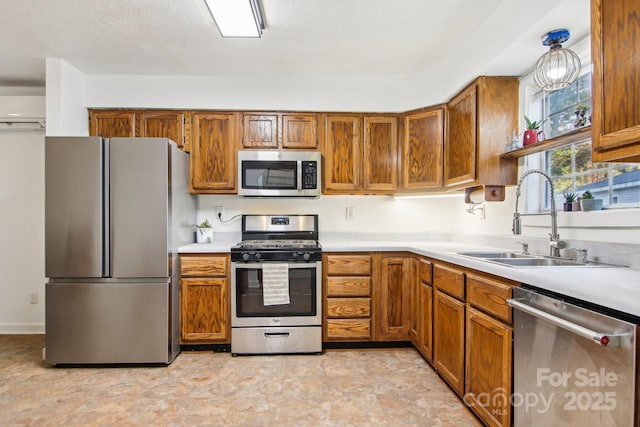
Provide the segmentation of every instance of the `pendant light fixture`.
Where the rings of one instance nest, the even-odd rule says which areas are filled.
[[[561,43],[565,42],[569,39],[570,35],[569,31],[565,29],[551,31],[544,36],[542,44],[551,48],[547,52],[538,59],[534,67],[534,80],[537,85],[544,90],[549,91],[553,91],[567,87],[575,81],[579,74],[581,65],[579,57],[571,50],[562,47]]]

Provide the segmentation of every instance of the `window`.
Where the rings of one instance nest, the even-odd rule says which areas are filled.
[[[544,162],[546,171],[554,181],[556,206],[560,206],[564,200],[563,193],[577,193],[581,195],[587,190],[591,192],[595,198],[603,199],[603,206],[617,205],[621,207],[639,202],[640,196],[640,165],[636,164],[610,163],[591,163],[591,142],[587,140],[544,152]],[[548,208],[549,202],[547,194],[544,207]]]
[[[556,206],[561,206],[564,201],[563,193],[577,193],[579,197],[588,189],[595,198],[603,199],[603,206],[610,208],[617,207],[637,207],[640,201],[640,164],[608,163],[591,163],[591,141],[587,139],[562,147],[527,156],[524,161],[526,169],[536,168],[545,170],[554,182]],[[587,72],[581,76],[570,87],[552,92],[543,92],[534,85],[530,79],[522,79],[526,87],[524,105],[527,115],[533,120],[546,119],[543,127],[547,140],[582,127],[590,125],[591,87],[591,73]],[[528,198],[528,212],[542,211],[550,207],[550,193],[545,180],[536,180],[539,190],[539,197]],[[590,70],[590,65],[583,60],[583,70]]]

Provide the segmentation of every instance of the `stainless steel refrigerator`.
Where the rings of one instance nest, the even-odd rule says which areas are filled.
[[[188,155],[180,151],[172,140],[157,138],[47,137],[45,145],[45,201],[46,259],[45,272],[49,280],[46,286],[46,362],[54,364],[170,363],[179,353],[179,310],[178,247],[193,242],[193,225],[196,220],[196,197],[189,194]]]

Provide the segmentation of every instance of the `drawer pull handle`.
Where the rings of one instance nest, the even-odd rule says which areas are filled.
[[[266,332],[265,331],[264,336],[268,338],[271,337],[288,337],[290,333],[286,332]]]

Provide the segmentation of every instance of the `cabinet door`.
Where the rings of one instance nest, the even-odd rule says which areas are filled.
[[[410,302],[410,318],[409,339],[417,349],[418,346],[419,320],[420,315],[418,298],[419,294],[419,286],[420,282],[419,277],[419,267],[420,259],[412,259],[412,276],[410,282],[410,294],[409,298]]]
[[[411,266],[411,257],[387,256],[383,255],[380,259],[380,270],[379,291],[377,292],[379,307],[377,314],[379,320],[376,340],[407,340],[410,324],[410,305],[409,300],[410,296]]]
[[[228,300],[228,280],[224,278],[188,278],[181,280],[181,342],[187,342],[208,343],[212,342],[221,343],[229,343],[230,316]]]
[[[107,138],[118,137],[134,137],[136,124],[135,113],[131,111],[95,111],[90,111],[90,136],[99,136]]]
[[[218,193],[231,194],[236,193],[237,166],[236,162],[237,138],[237,119],[235,113],[193,113],[193,125],[191,154],[190,158],[191,170],[191,191],[202,193]]]
[[[278,149],[278,118],[276,114],[243,114],[243,147],[254,149],[263,148]]]
[[[286,149],[317,149],[317,119],[316,115],[288,114],[282,114],[282,147]]]
[[[437,189],[442,187],[443,179],[443,165],[444,135],[443,108],[409,115],[404,118],[403,163],[403,175],[402,190],[414,190]]]
[[[365,128],[363,150],[364,155],[363,174],[363,190],[368,190],[386,192],[393,192],[397,190],[398,186],[398,164],[397,125],[397,117],[374,117],[364,117]]]
[[[437,370],[451,386],[458,395],[462,396],[464,392],[464,350],[465,342],[464,337],[465,307],[463,303],[439,291],[435,291],[433,320],[434,365]]]
[[[324,180],[325,190],[339,192],[354,192],[360,189],[361,148],[362,117],[358,115],[349,116],[335,115],[327,115],[326,120],[324,150]]]
[[[593,104],[592,113],[593,161],[640,161],[640,80],[637,73],[640,68],[640,39],[638,35],[640,31],[640,0],[591,0],[591,37],[593,70],[592,85],[593,90],[592,95]]]
[[[499,321],[471,307],[467,307],[466,337],[466,359],[465,402],[474,409],[487,425],[504,426],[510,426],[511,416],[509,400],[511,395],[512,359],[512,329]]]
[[[477,135],[477,93],[475,82],[449,102],[447,106],[447,130],[445,142],[444,173],[444,183],[446,187],[474,181],[476,177]]]
[[[427,283],[421,281],[418,285],[418,311],[419,315],[418,324],[417,348],[422,355],[429,361],[432,361],[433,357],[433,340],[432,336],[433,332],[433,288]]]
[[[137,113],[136,118],[136,125],[137,129],[136,136],[143,137],[162,137],[172,139],[181,148],[183,148],[185,139],[185,116],[184,112],[176,111],[146,111]]]

